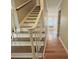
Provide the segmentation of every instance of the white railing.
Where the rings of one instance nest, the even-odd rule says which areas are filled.
[[[36,21],[34,25],[35,26],[31,26],[33,27],[28,29],[30,33],[30,40],[32,44],[32,47],[33,59],[37,59],[35,58],[39,59],[38,55],[39,57],[39,53],[41,46],[40,47],[38,43],[42,40],[42,32],[44,27],[43,18],[43,10],[41,9],[38,16]],[[35,40],[37,41],[36,44],[36,48],[37,56],[35,56],[35,50],[33,40],[32,33],[33,35],[34,30],[36,30],[38,31],[34,34],[36,35]],[[39,25],[39,23],[40,23],[40,24]]]

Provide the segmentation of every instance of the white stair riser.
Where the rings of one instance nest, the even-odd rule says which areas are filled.
[[[22,25],[20,26],[33,26],[35,24],[31,23],[27,23],[29,24],[25,23]],[[37,25],[40,26],[40,23]]]
[[[11,44],[11,46],[31,46],[31,42],[29,41],[13,41]],[[44,46],[44,41],[40,41],[42,42],[38,42],[39,47],[40,46]],[[34,44],[36,47],[36,42],[34,40]]]
[[[12,53],[11,56],[11,58],[33,58],[33,57],[32,53]],[[40,59],[41,57],[42,59],[43,55],[42,53],[37,54],[36,52],[36,57],[38,55]]]
[[[29,31],[25,28],[22,28],[19,30],[24,31]],[[33,30],[35,31],[40,31],[39,27],[38,29]],[[45,32],[45,28],[44,28],[41,30]]]
[[[30,34],[13,34],[13,38],[22,38],[23,37],[30,38]],[[45,37],[45,34],[39,35],[41,34],[36,35],[38,34],[33,34],[33,37],[38,37],[42,36],[42,38]]]
[[[30,23],[31,22],[35,22],[36,20],[37,19],[31,20],[33,19],[29,20],[25,20],[24,22],[29,22]]]

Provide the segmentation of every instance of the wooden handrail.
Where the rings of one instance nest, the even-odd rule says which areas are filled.
[[[32,1],[30,0],[26,1],[28,2],[24,2],[24,3],[17,7],[16,6],[16,10],[18,10],[30,2]]]

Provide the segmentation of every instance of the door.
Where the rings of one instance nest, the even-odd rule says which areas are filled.
[[[59,38],[60,32],[60,28],[61,16],[61,10],[59,10],[58,15],[58,28],[57,35]]]

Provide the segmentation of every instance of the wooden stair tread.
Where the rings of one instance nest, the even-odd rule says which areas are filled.
[[[32,46],[12,46],[11,49],[11,53],[31,53],[32,52],[31,47]],[[44,46],[43,45],[40,49],[39,53],[43,53]],[[36,45],[35,47],[35,53],[36,51]]]
[[[30,15],[27,17],[37,17],[39,15]]]
[[[39,14],[39,12],[31,12],[32,15],[32,13],[35,14]]]
[[[39,12],[31,12],[31,14],[39,14]]]
[[[10,58],[13,59],[33,59],[31,58]],[[38,59],[42,59],[44,58],[40,58]]]
[[[13,59],[33,59],[31,58],[10,58]],[[38,59],[42,59],[44,58],[40,58]]]

